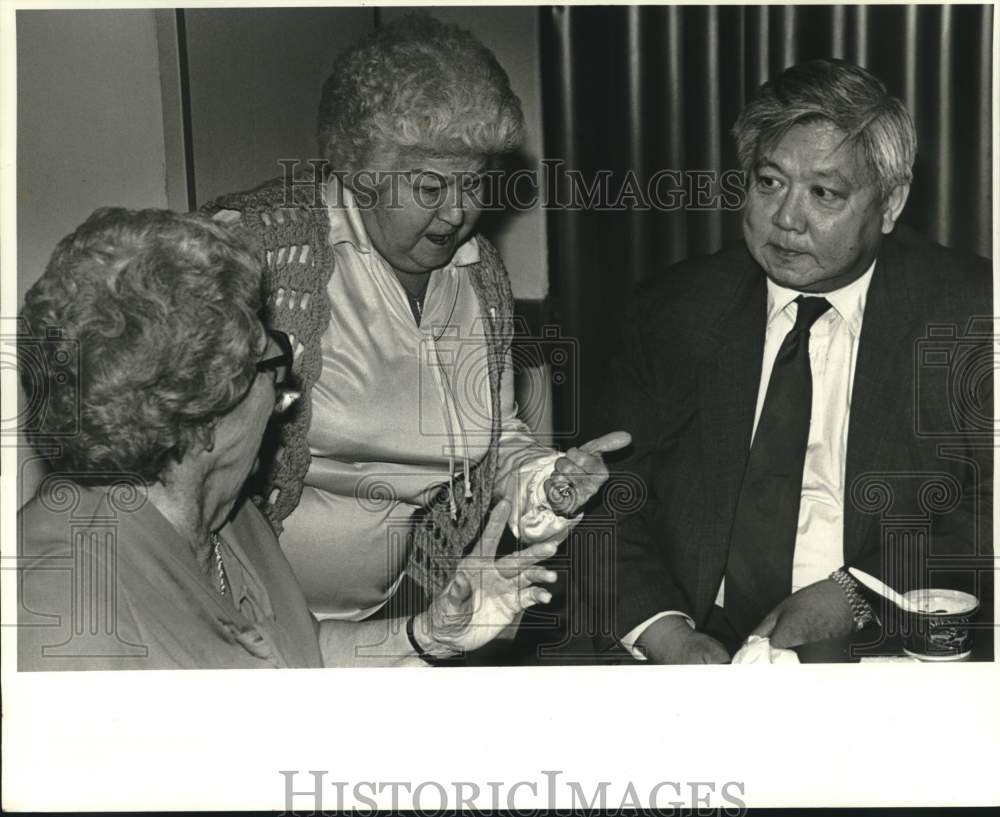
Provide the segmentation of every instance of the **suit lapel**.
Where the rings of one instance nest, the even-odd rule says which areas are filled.
[[[910,358],[902,354],[910,343],[909,336],[915,313],[900,248],[891,236],[885,239],[873,276],[866,303],[853,386],[846,459],[844,495],[844,561],[849,564],[859,553],[873,519],[872,515],[859,512],[852,498],[852,487],[858,478],[868,473],[885,470],[885,439],[892,430],[892,418],[899,408],[898,401],[912,399],[912,395],[897,385],[910,376],[912,367]]]
[[[748,457],[762,364],[766,316],[766,287],[764,274],[748,255],[728,313],[717,329],[720,340],[715,358],[706,365],[701,401],[704,418],[702,449],[706,458],[703,468],[707,478],[712,523],[709,538],[713,545],[706,548],[699,564],[699,592],[713,598],[724,570],[734,512]]]

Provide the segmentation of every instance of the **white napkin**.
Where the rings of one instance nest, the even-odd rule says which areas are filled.
[[[915,657],[904,655],[902,656],[867,656],[861,657],[860,662],[865,663],[922,663]]]
[[[767,637],[751,635],[732,659],[732,664],[751,664],[755,663],[768,664],[799,664],[798,654],[789,649],[772,647]]]

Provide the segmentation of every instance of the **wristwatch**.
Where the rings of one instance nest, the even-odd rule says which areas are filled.
[[[843,591],[851,607],[853,618],[853,631],[857,632],[872,624],[880,625],[878,618],[871,606],[859,591],[856,581],[844,569],[837,569],[828,577],[838,584]]]

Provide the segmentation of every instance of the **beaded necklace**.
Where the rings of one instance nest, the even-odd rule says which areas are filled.
[[[228,586],[221,551],[222,542],[218,534],[212,533],[211,538],[214,560],[216,568],[218,580],[218,588],[220,595],[224,596],[227,594]]]

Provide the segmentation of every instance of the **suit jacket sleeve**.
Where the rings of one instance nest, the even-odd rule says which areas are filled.
[[[846,563],[873,574],[901,592],[920,587],[949,587],[974,593],[986,602],[992,595],[993,453],[994,449],[992,271],[988,261],[964,256],[913,236],[902,235],[899,268],[906,271],[907,297],[916,303],[913,323],[903,336],[891,368],[895,389],[883,398],[885,418],[880,424],[872,423],[872,433],[884,438],[881,457],[847,487],[848,518],[858,509],[872,517],[864,542],[845,541]]]

